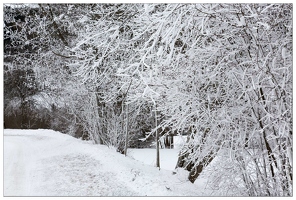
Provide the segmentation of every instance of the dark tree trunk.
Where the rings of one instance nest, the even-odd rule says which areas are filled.
[[[167,148],[172,149],[174,145],[173,144],[173,135],[171,134],[167,135],[166,134],[164,142],[165,148]]]
[[[25,129],[26,127],[27,120],[26,105],[25,98],[23,97],[21,97],[21,103],[20,107],[21,111],[21,129]]]
[[[178,158],[177,164],[175,168],[184,168],[189,171],[191,170],[191,169],[194,165],[195,164],[191,163],[186,162],[186,161],[189,156],[189,152],[186,153],[182,155],[180,151]],[[188,143],[190,139],[189,135],[188,137],[187,135],[186,143]]]
[[[196,162],[189,158],[190,154],[190,152],[188,152],[182,155],[180,152],[177,163],[176,168],[183,168],[190,172],[188,178],[190,182],[194,183],[195,181],[199,176],[205,167],[214,159],[214,153],[212,152],[208,153],[203,159],[203,160],[196,165]],[[188,143],[190,139],[188,135],[187,142]],[[191,149],[191,153],[193,153],[193,151],[195,150]]]
[[[192,168],[189,174],[188,178],[190,182],[194,183],[195,181],[199,176],[203,170],[213,159],[214,158],[212,153],[208,155],[203,159],[204,160],[197,165],[198,166],[192,167]]]

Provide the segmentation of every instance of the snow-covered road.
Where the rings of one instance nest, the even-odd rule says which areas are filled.
[[[126,157],[102,145],[95,145],[89,142],[84,141],[56,132],[49,130],[4,130],[4,196],[196,196],[205,195],[197,185],[192,184],[187,180],[185,171],[180,171],[174,175],[171,170],[158,169],[135,160],[130,157]]]
[[[26,148],[25,143],[23,143],[29,139],[21,140],[17,137],[6,137],[4,145],[5,152],[4,157],[4,170],[5,168],[4,178],[5,186],[4,195],[17,195],[17,196],[26,194],[29,189],[28,187],[30,182],[29,178],[30,166],[28,160],[30,153],[28,152],[29,148]]]

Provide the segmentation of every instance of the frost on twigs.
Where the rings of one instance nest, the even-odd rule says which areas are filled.
[[[38,85],[44,81],[46,91],[62,97],[65,103],[66,118],[81,129],[92,141],[122,150],[123,146],[137,147],[143,145],[139,141],[149,133],[152,139],[147,138],[145,146],[149,146],[154,140],[154,133],[159,133],[161,137],[169,134],[185,136],[187,139],[179,154],[179,167],[187,169],[190,181],[200,180],[204,170],[215,169],[210,175],[209,184],[224,194],[231,190],[233,195],[268,196],[291,196],[292,192],[292,63],[292,4],[182,4],[57,4],[42,6],[30,16],[32,23],[15,23],[15,19],[9,13],[11,9],[5,9],[5,64],[7,71],[14,67],[33,66],[38,76]],[[222,153],[224,157],[229,163],[220,160]],[[6,96],[5,100],[14,99]],[[30,30],[30,34],[25,31]]]

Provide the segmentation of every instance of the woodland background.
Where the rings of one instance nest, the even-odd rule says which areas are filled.
[[[177,167],[184,168],[189,171],[188,179],[193,183],[205,167],[218,155],[226,156],[209,178],[215,184],[220,184],[226,190],[242,182],[245,189],[245,194],[252,196],[292,196],[292,190],[292,49],[292,4],[4,4],[4,128],[27,129],[53,129],[73,136],[116,148],[119,153],[126,153],[126,148],[158,147],[158,140],[163,139],[169,140],[172,135],[188,136],[186,143],[180,152]]]

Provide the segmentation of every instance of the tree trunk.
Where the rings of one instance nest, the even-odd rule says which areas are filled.
[[[179,153],[179,155],[176,167],[174,168],[183,168],[187,170],[187,171],[191,171],[194,165],[195,164],[191,161],[189,162],[187,161],[186,163],[186,158],[190,157],[189,156],[189,153],[185,153],[187,154],[181,155]]]
[[[188,178],[190,182],[194,183],[195,181],[199,176],[203,170],[204,168],[205,167],[212,161],[214,157],[213,158],[213,153],[211,153],[205,157],[198,165],[192,168],[189,174]]]
[[[186,158],[189,156],[189,153],[187,153],[183,155],[181,155],[181,151],[179,154],[177,163],[175,168],[184,168],[189,171],[190,171],[193,165],[191,164],[193,163],[189,164],[185,163]],[[188,143],[190,139],[190,138],[188,135],[187,138],[186,143]]]
[[[187,158],[190,156],[190,152],[188,152],[184,154],[182,156],[180,152],[177,163],[176,168],[183,168],[190,172],[188,178],[190,182],[194,183],[195,181],[199,176],[203,170],[214,158],[214,153],[212,152],[208,153],[203,159],[203,160],[196,165],[195,166],[196,162],[194,162],[189,158],[187,162]],[[188,135],[186,143],[188,143],[190,139],[190,138]],[[193,149],[191,149],[191,153],[193,153]],[[205,135],[204,136],[205,138]]]
[[[27,114],[26,109],[27,111],[26,105],[27,107],[25,100],[25,96],[24,98],[22,94],[21,101],[21,106],[20,104],[21,108],[21,129],[25,129],[27,124],[26,125],[27,121]]]

